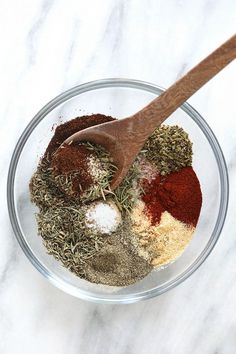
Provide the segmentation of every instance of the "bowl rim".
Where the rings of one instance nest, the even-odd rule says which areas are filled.
[[[219,210],[216,223],[211,236],[206,246],[193,263],[179,275],[175,278],[158,287],[130,295],[117,295],[113,294],[95,295],[91,292],[82,290],[71,284],[67,283],[54,274],[44,265],[38,260],[28,245],[21,230],[17,217],[14,198],[14,186],[16,169],[21,153],[28,138],[34,129],[47,114],[59,105],[73,97],[88,91],[106,88],[120,87],[121,88],[131,88],[150,92],[159,95],[165,90],[162,87],[148,82],[138,80],[121,78],[107,78],[88,82],[74,87],[60,94],[46,104],[33,118],[25,128],[18,141],[13,152],[9,167],[7,183],[7,202],[10,221],[16,238],[24,253],[38,271],[44,276],[53,284],[65,292],[79,298],[99,303],[126,304],[152,298],[172,289],[181,283],[194,273],[206,259],[212,251],[218,240],[226,218],[229,196],[229,181],[227,168],[224,156],[220,146],[213,132],[204,119],[189,103],[185,102],[180,108],[191,117],[205,135],[212,149],[218,166],[220,178],[220,190],[221,190]]]

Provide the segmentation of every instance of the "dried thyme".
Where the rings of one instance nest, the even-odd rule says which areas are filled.
[[[84,271],[83,264],[101,248],[106,239],[104,235],[100,234],[94,234],[89,228],[85,227],[84,219],[85,209],[72,207],[52,207],[49,209],[41,212],[37,214],[38,230],[43,239],[44,245],[46,246],[48,253],[54,256],[57,260],[61,261],[64,266],[69,269],[77,275],[84,278]]]
[[[32,177],[30,183],[31,201],[37,205],[40,209],[44,209],[53,206],[51,205],[58,206],[63,206],[65,203],[65,196],[55,184],[54,179],[52,175],[52,170],[49,166],[48,154],[40,161],[37,170]]]
[[[41,203],[40,198],[45,192],[45,187],[41,188],[43,184],[38,182],[43,177],[47,187],[49,179],[51,183],[51,169],[45,170],[45,166],[43,163],[43,170],[40,164],[38,169],[31,180],[31,193],[35,193],[36,187],[32,188],[33,184],[37,179],[37,184],[40,188],[37,191],[37,198],[32,197],[40,208],[40,212],[37,215],[38,231],[42,238],[48,253],[63,264],[68,269],[80,277],[85,278],[93,282],[121,286],[133,283],[145,276],[152,268],[146,261],[138,256],[131,248],[129,244],[129,216],[124,217],[123,222],[118,229],[109,236],[103,233],[95,232],[86,226],[85,221],[85,217],[87,210],[86,204],[80,205],[74,201],[65,201],[60,205],[48,205],[55,200],[51,198],[49,204]],[[113,259],[113,269],[109,268],[111,264],[111,259]],[[122,190],[126,190],[121,188],[121,193],[118,197],[122,198]],[[101,262],[105,261],[103,268]],[[70,183],[66,179],[64,183]],[[135,264],[138,265],[135,269]]]

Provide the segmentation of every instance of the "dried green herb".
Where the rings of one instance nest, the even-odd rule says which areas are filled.
[[[90,143],[84,143],[87,149],[91,151],[99,160],[101,164],[101,168],[104,172],[102,178],[95,183],[92,187],[87,189],[81,196],[81,200],[85,202],[90,202],[96,199],[101,198],[104,200],[106,200],[108,196],[113,198],[118,207],[121,212],[129,212],[138,198],[140,193],[137,182],[140,176],[139,167],[139,161],[138,159],[134,162],[129,171],[126,177],[116,190],[111,191],[110,184],[115,173],[117,169],[112,160],[108,151],[104,147]]]
[[[177,171],[186,166],[191,166],[192,162],[192,144],[186,132],[182,128],[178,126],[174,126],[162,125],[154,131],[154,132],[145,143],[143,150],[142,150],[147,159],[155,165],[159,171],[161,175],[166,175],[172,172]]]
[[[94,233],[92,229],[86,227],[85,218],[87,208],[86,204],[81,205],[72,200],[61,200],[54,205],[55,199],[53,198],[47,199],[47,204],[39,198],[43,196],[54,193],[59,190],[53,185],[51,178],[51,168],[45,169],[45,163],[41,163],[37,171],[31,180],[31,191],[32,199],[39,206],[40,211],[37,215],[38,231],[49,254],[62,263],[68,269],[80,277],[87,279],[93,282],[100,282],[109,285],[128,285],[142,278],[151,270],[151,266],[133,252],[128,244],[130,235],[129,222],[129,216],[124,217],[124,221],[117,230],[110,235],[99,233]],[[123,198],[126,192],[129,192],[129,182],[119,190],[118,198],[123,202]],[[108,273],[100,272],[103,268],[101,262],[103,258],[106,263],[104,267]],[[113,266],[109,270],[111,259],[115,259]],[[49,181],[50,183],[50,193],[48,189]],[[64,182],[70,184],[68,179]],[[135,262],[139,266],[135,268]],[[131,181],[132,172],[129,177]]]
[[[72,171],[72,172],[61,175],[53,176],[56,186],[67,195],[73,197],[74,193],[73,186],[74,188],[74,184],[73,183],[75,179],[79,177],[79,173],[76,171]]]
[[[51,170],[47,154],[40,162],[37,168],[37,170],[32,177],[30,181],[30,185],[31,201],[37,205],[41,210],[53,206],[51,205],[57,206],[61,206],[65,205],[65,196],[55,184],[53,175]]]
[[[138,183],[139,180],[141,176],[140,173],[139,162],[139,158],[137,158],[129,170],[128,173],[125,178],[122,182],[114,191],[114,200],[121,212],[130,212],[138,199],[140,195],[141,191],[141,189]]]
[[[99,163],[98,168],[102,173],[94,182],[94,184],[85,191],[81,196],[81,200],[85,202],[89,202],[99,198],[106,200],[105,194],[111,193],[110,186],[111,181],[117,169],[112,160],[108,151],[102,146],[87,142],[82,144],[90,151],[91,151]]]
[[[106,240],[106,236],[98,233],[94,234],[90,229],[85,226],[85,215],[86,209],[82,208],[68,207],[52,207],[37,214],[38,230],[41,236],[49,254],[53,255],[58,260],[67,268],[80,277],[84,277],[84,263],[100,249]]]

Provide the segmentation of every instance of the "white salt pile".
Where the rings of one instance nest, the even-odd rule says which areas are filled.
[[[119,225],[121,221],[121,215],[117,207],[114,202],[110,201],[105,201],[107,202],[98,202],[92,203],[86,213],[86,226],[93,229],[96,231],[108,234],[116,230]]]

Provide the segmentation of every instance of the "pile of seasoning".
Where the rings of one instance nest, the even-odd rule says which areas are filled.
[[[179,257],[191,239],[196,227],[201,208],[202,198],[199,181],[192,167],[192,144],[187,134],[181,127],[164,125],[155,130],[134,162],[126,178],[116,190],[111,191],[110,184],[116,168],[108,152],[101,146],[88,143],[61,145],[64,140],[76,132],[91,126],[114,120],[114,118],[99,114],[88,116],[78,117],[58,126],[30,182],[31,201],[39,207],[37,215],[38,231],[48,252],[67,268],[78,276],[91,282],[113,286],[127,286],[140,280],[150,273],[154,268],[169,264]]]

